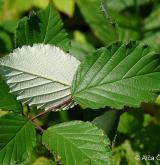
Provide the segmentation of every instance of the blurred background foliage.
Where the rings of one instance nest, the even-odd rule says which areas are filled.
[[[158,52],[160,51],[160,0],[76,0],[51,0],[63,19],[64,25],[70,37],[72,46],[70,52],[72,54],[82,61],[88,55],[96,49],[106,45],[117,40],[127,41],[132,40],[140,40],[149,45]],[[141,108],[137,109],[130,109],[126,108],[123,112],[111,110],[108,108],[100,110],[91,110],[89,109],[83,110],[78,106],[68,111],[51,113],[36,121],[45,128],[51,125],[70,120],[87,120],[92,121],[106,132],[112,141],[112,145],[114,158],[114,165],[156,165],[160,164],[160,161],[136,160],[134,157],[146,155],[155,155],[160,154],[160,98],[158,98],[155,104],[142,104]],[[0,0],[0,56],[4,56],[13,50],[15,47],[14,39],[15,31],[19,19],[25,16],[29,16],[36,11],[47,7],[49,0]],[[40,149],[41,139],[40,135],[37,135],[39,140],[38,144],[34,151],[30,160],[24,163],[28,165],[54,165],[58,159],[53,161],[52,155],[45,149]],[[31,112],[32,116],[39,112],[35,109],[28,109],[28,107],[24,107],[24,114]],[[117,119],[118,114],[120,116],[119,125]],[[0,111],[1,116],[7,112]],[[1,85],[8,90],[3,82]],[[11,104],[15,101],[12,97],[11,99]],[[118,130],[116,133],[115,131],[118,124]],[[107,18],[111,24],[106,21]],[[7,108],[5,104],[3,109]],[[115,29],[114,33],[110,32]],[[2,100],[2,95],[0,98]]]

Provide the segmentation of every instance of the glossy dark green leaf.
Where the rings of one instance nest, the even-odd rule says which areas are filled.
[[[90,108],[95,109],[102,108],[106,106],[109,106],[113,108],[120,109],[125,106],[134,107],[139,107],[142,102],[154,102],[160,90],[160,55],[155,53],[151,48],[142,44],[138,42],[131,42],[127,44],[122,43],[118,42],[110,45],[110,46],[102,48],[98,50],[89,57],[83,62],[81,63],[75,76],[72,85],[72,94],[74,99],[78,103],[84,108]]]

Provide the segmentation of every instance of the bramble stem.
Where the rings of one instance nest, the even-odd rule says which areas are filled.
[[[31,122],[35,125],[35,126],[40,132],[41,133],[45,132],[44,131],[44,130],[39,124],[34,121]]]
[[[72,101],[72,97],[70,97],[70,98],[59,104],[55,106],[51,107],[47,110],[40,113],[32,118],[31,121],[32,121],[39,117],[44,115],[49,112],[53,111],[54,112],[58,109],[63,107],[68,104]]]

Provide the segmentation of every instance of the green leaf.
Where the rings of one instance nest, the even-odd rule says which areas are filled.
[[[125,134],[132,134],[138,131],[140,131],[143,126],[144,117],[143,112],[141,109],[129,109],[128,112],[123,113],[120,117],[120,121],[118,127],[118,131]]]
[[[143,23],[144,23],[144,30],[148,30],[156,28],[160,28],[160,23],[159,25],[160,21],[160,5],[158,6],[157,6],[155,10],[154,9],[152,13],[151,11],[151,14],[145,19]]]
[[[48,4],[49,0],[22,0],[24,1],[20,0],[0,0],[5,2],[2,4],[3,9],[4,10],[0,11],[0,19],[5,20],[13,20],[18,18],[23,14],[28,11],[33,9],[34,8],[46,8]]]
[[[131,142],[129,140],[125,140],[121,145],[115,148],[114,149],[114,165],[121,165],[125,164],[130,165],[144,165],[140,160],[136,160],[136,158],[138,158],[140,154],[139,152],[134,150],[131,145]],[[143,162],[144,164],[144,159]]]
[[[72,17],[74,13],[75,4],[75,0],[53,0],[54,3],[56,8],[60,11],[66,14],[70,17]]]
[[[16,28],[17,21],[1,21],[0,24],[0,46],[1,44],[0,49],[0,56],[4,56],[3,55],[8,53],[12,51],[14,46],[14,32]]]
[[[148,44],[149,45],[155,49],[159,51],[160,51],[160,31],[159,33],[160,25],[160,4],[159,7],[158,5],[154,11],[153,9],[153,12],[145,19],[143,23],[144,25],[144,32],[145,30],[144,36],[144,40],[143,38],[144,43]]]
[[[82,61],[88,57],[91,53],[95,51],[95,49],[91,44],[87,43],[81,43],[76,41],[72,41],[71,43],[71,47],[72,46],[70,50],[70,54],[75,57],[80,61]]]
[[[52,106],[55,106],[67,100],[71,97],[70,87],[72,82],[73,77],[77,69],[80,62],[72,56],[68,54],[63,52],[60,48],[47,44],[48,45],[40,44],[34,44],[33,47],[29,46],[24,46],[15,50],[11,54],[0,59],[0,63],[2,74],[4,74],[6,81],[10,88],[12,93],[14,93],[17,97],[17,99],[22,101],[22,103],[31,105],[43,109],[48,109]]]
[[[51,160],[44,157],[40,157],[31,165],[56,165],[56,163]]]
[[[109,8],[119,11],[123,10],[127,8],[135,5],[135,0],[105,0]],[[141,5],[145,4],[146,3],[151,2],[151,0],[136,0],[138,6]]]
[[[11,50],[12,52],[13,46],[13,44],[10,34],[4,30],[5,31],[1,30],[0,31],[0,46],[1,44],[0,51],[0,57],[4,56],[4,54],[9,53]]]
[[[36,137],[35,130],[31,122],[22,117],[18,115],[12,114],[1,117],[0,118],[0,163],[2,165],[10,165],[19,164],[25,160],[30,156],[34,146],[36,145]]]
[[[35,13],[30,16],[30,18],[28,18],[26,17],[20,20],[16,31],[16,47],[20,47],[24,45],[32,45],[35,43],[53,44],[54,45],[62,48],[63,50],[68,51],[69,49],[69,45],[70,43],[66,32],[63,28],[63,24],[58,13],[57,12],[52,6],[51,3],[46,9],[41,11],[36,14]]]
[[[79,7],[82,14],[86,20],[86,21],[89,25],[97,37],[105,44],[111,43],[112,41],[116,41],[118,39],[118,35],[115,26],[111,23],[110,19],[105,17],[101,12],[100,5],[100,1],[98,0],[77,0],[78,7]]]
[[[155,32],[157,33],[153,32],[148,32],[150,33],[146,33],[144,36],[144,37],[143,41],[145,45],[146,44],[150,46],[157,51],[160,51],[160,32]]]
[[[54,153],[58,154],[61,158],[61,161],[63,165],[89,165],[87,164],[96,165],[110,165],[112,164],[111,157],[111,151],[109,145],[109,141],[102,131],[95,126],[88,122],[76,121],[72,121],[70,122],[62,123],[51,127],[43,134],[42,141],[45,146]]]
[[[16,29],[17,23],[19,21],[15,20],[12,20],[8,21],[1,21],[0,24],[0,28],[5,30],[6,31],[10,33],[14,33]]]
[[[115,22],[118,24],[117,28],[119,39],[120,41],[124,41],[137,40],[139,39],[139,35],[138,28],[137,29],[138,24],[137,17],[132,16],[134,15],[129,16],[123,15],[122,14],[112,10],[109,10],[109,13],[114,21]]]
[[[1,14],[4,4],[4,0],[0,0],[0,14]]]
[[[119,109],[123,108],[124,106],[135,107],[139,107],[142,102],[154,102],[160,89],[160,78],[159,80],[160,72],[160,56],[158,55],[149,47],[137,42],[132,42],[125,44],[118,42],[106,47],[102,48],[98,50],[89,57],[83,62],[81,63],[75,76],[72,85],[72,94],[74,99],[78,103],[84,108],[88,107],[94,109],[98,109],[107,106],[114,108]]]
[[[134,134],[134,138],[133,136],[131,140],[132,141],[132,145],[134,149],[139,151],[143,154],[147,153],[153,155],[151,154],[159,153],[160,149],[159,136],[160,138],[160,124],[154,125],[156,124],[149,124],[148,126],[143,128],[141,131],[137,131],[135,135]]]
[[[22,107],[21,105],[12,94],[9,93],[9,89],[8,87],[2,79],[0,77],[0,109],[9,110],[11,110],[15,112],[20,112],[22,111]]]
[[[114,110],[110,110],[106,112],[99,116],[95,118],[92,122],[94,124],[99,128],[103,130],[110,139],[112,142],[114,138],[116,133],[119,121],[120,113],[118,111]]]

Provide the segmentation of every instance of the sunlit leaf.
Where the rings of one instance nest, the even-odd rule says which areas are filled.
[[[73,77],[79,64],[78,60],[72,56],[63,52],[60,48],[50,45],[36,44],[32,47],[28,46],[24,46],[15,50],[11,54],[0,59],[0,63],[1,69],[11,90],[10,91],[16,95],[18,100],[21,100],[24,104],[26,103],[33,106],[34,105],[38,107],[38,108],[47,109],[51,106],[55,106],[59,103],[61,103],[71,97],[70,87],[72,82]]]
[[[51,127],[47,129],[43,135],[42,140],[43,144],[52,152],[55,153],[61,157],[61,161],[63,165],[89,165],[87,164],[96,165],[110,165],[112,164],[111,155],[111,151],[109,145],[109,141],[107,137],[103,134],[102,130],[99,129],[95,126],[88,122],[76,121],[72,121],[70,122],[62,123]]]
[[[137,42],[131,42],[127,44],[121,43],[120,42],[112,44],[108,47],[101,48],[94,53],[83,62],[81,63],[75,76],[72,85],[72,93],[74,98],[82,107],[87,108],[87,107],[95,109],[101,108],[107,106],[114,108],[119,109],[123,108],[124,106],[135,107],[139,107],[142,102],[154,102],[160,90],[160,56],[157,54],[149,47]]]

